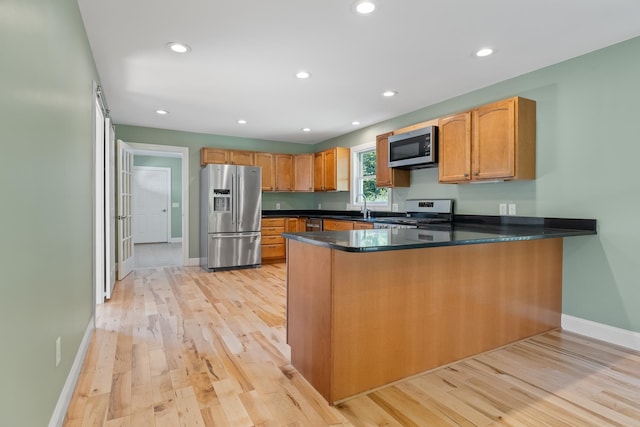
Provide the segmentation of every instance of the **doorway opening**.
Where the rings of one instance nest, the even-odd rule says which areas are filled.
[[[179,163],[179,167],[174,167],[169,176],[171,189],[166,200],[167,207],[160,207],[160,210],[167,209],[166,218],[155,217],[149,212],[145,212],[145,217],[137,216],[135,212],[132,227],[134,246],[133,256],[134,260],[134,269],[157,267],[190,265],[189,254],[189,228],[188,224],[189,192],[188,147],[183,147],[127,142],[133,151],[134,159],[134,169],[139,168],[155,169],[164,168],[172,169],[172,165]],[[161,173],[147,175],[143,180],[164,179]],[[163,227],[167,237],[157,237],[158,232],[162,231]],[[156,204],[161,201],[146,200],[144,204]],[[132,204],[136,205],[136,193]],[[143,236],[150,233],[156,237]],[[157,184],[149,183],[152,187]],[[161,199],[167,195],[158,197]]]

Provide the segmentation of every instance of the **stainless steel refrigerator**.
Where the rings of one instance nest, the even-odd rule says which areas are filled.
[[[218,269],[261,265],[261,206],[262,198],[261,171],[260,167],[213,164],[205,166],[201,171],[201,226],[200,247],[201,267],[208,269]]]

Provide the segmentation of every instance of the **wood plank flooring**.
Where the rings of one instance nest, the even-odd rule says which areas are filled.
[[[68,427],[85,426],[130,427],[149,426],[457,426],[640,426],[640,353],[557,330],[423,374],[346,401],[334,407],[328,405],[290,365],[289,349],[285,341],[285,264],[274,264],[255,269],[208,273],[197,267],[172,267],[137,270],[116,286],[112,300],[98,308],[95,332],[64,425]]]

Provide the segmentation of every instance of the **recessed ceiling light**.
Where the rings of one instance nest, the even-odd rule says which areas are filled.
[[[298,71],[300,72],[296,73],[296,77],[300,79],[306,79],[310,77],[311,75],[309,72],[305,71]]]
[[[367,14],[371,13],[375,10],[375,6],[376,7],[374,3],[370,1],[365,0],[357,3],[355,7],[356,11],[361,14]]]
[[[189,45],[182,43],[176,42],[172,42],[167,44],[167,47],[172,51],[176,53],[185,53],[190,52],[191,48]]]
[[[360,122],[358,121],[353,121],[351,124],[355,126],[360,125]]]
[[[392,97],[396,95],[397,95],[397,91],[393,91],[389,90],[384,92],[381,94],[385,97]]]
[[[309,132],[312,130],[309,128],[302,128],[301,130],[304,132]]]
[[[168,113],[168,111],[159,109],[155,111],[157,113],[155,114],[162,115],[167,115]]]
[[[493,49],[491,48],[481,48],[483,49],[479,49],[476,53],[476,56],[481,57],[483,57],[491,55],[493,53]]]
[[[238,122],[236,123],[241,124],[247,124],[247,121],[243,119],[240,119],[236,121]]]

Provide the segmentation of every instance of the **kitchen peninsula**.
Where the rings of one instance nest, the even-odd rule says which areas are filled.
[[[560,326],[562,285],[562,254],[564,237],[596,234],[596,220],[578,220],[529,218],[520,223],[513,218],[507,223],[478,220],[468,215],[465,221],[422,229],[387,229],[294,233],[284,233],[287,243],[287,339],[291,349],[292,364],[328,402],[333,403],[375,388]]]

